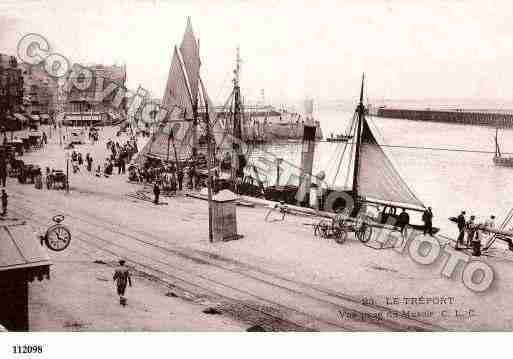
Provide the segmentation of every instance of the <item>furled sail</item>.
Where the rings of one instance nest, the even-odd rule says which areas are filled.
[[[180,51],[182,55],[185,68],[189,82],[191,98],[193,104],[196,104],[198,99],[199,77],[200,60],[198,43],[195,37],[190,19],[189,17],[183,39],[180,47]]]
[[[184,161],[190,158],[192,154],[192,148],[190,145],[190,138],[188,143],[176,135],[177,127],[181,125],[181,123],[173,122],[167,122],[161,124],[140,154],[141,162],[144,162],[144,156],[148,157],[157,158],[166,161],[175,161],[175,151],[179,161]],[[172,132],[173,136],[169,137]]]
[[[170,110],[175,106],[181,107],[185,113],[186,118],[193,118],[192,102],[185,76],[180,60],[176,46],[175,45],[167,82],[162,102],[162,104],[166,109]]]
[[[179,160],[186,160],[192,153],[192,128],[190,120],[193,116],[192,103],[190,94],[185,75],[176,46],[175,45],[165,91],[163,96],[162,105],[169,112],[164,121],[159,126],[146,145],[141,151],[139,157],[141,164],[144,160],[144,157],[152,157],[164,160],[170,159],[174,161],[174,150],[172,146],[174,142]],[[170,133],[174,136],[170,139]]]
[[[408,204],[423,208],[425,207],[408,186],[394,167],[390,160],[379,145],[367,121],[363,118],[362,123],[359,169],[358,174],[358,194],[365,198],[400,204]]]

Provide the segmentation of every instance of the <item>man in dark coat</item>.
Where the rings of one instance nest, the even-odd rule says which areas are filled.
[[[1,215],[4,216],[7,214],[8,198],[8,196],[4,189],[2,189],[1,197],[2,207],[2,211]]]
[[[433,215],[431,207],[428,207],[428,209],[424,211],[422,218],[422,219],[424,223],[424,235],[428,234],[431,236],[433,236],[432,229],[432,221]]]
[[[459,232],[459,233],[455,247],[456,250],[461,250],[460,245],[463,245],[465,231],[466,223],[465,214],[467,213],[463,210],[460,215],[457,217],[456,221]]]
[[[93,160],[90,154],[88,152],[86,156],[87,168],[88,172],[91,172],[92,170],[92,164]]]
[[[159,204],[159,201],[160,189],[159,185],[157,181],[156,180],[153,187],[154,199],[154,204]]]
[[[3,152],[0,152],[0,180],[3,188],[4,187],[6,186],[7,170],[7,160],[5,151],[1,151]]]
[[[184,175],[183,171],[180,167],[177,171],[178,190],[182,191],[182,187]]]
[[[118,163],[118,174],[125,174],[126,167],[124,154],[122,153],[119,158]]]
[[[120,298],[120,304],[124,306],[126,303],[125,293],[127,285],[128,284],[131,288],[132,284],[130,273],[128,267],[125,266],[125,261],[120,259],[119,263],[119,267],[116,268],[114,273],[113,280],[116,282],[117,292]]]
[[[404,208],[403,208],[401,213],[399,214],[397,224],[401,229],[401,232],[404,232],[404,230],[409,223],[410,222],[410,218],[408,213],[406,212]]]

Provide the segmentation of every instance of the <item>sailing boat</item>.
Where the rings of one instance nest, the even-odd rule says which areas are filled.
[[[346,142],[351,139],[353,138],[353,136],[349,134],[338,134],[335,136],[334,137],[332,132],[331,135],[331,136],[326,138],[326,141],[329,142]]]
[[[503,157],[501,153],[500,148],[498,141],[498,128],[496,128],[495,139],[495,154],[493,160],[494,164],[497,166],[509,167],[513,167],[513,157]]]
[[[213,135],[213,140],[219,147],[224,131],[221,127],[214,110],[214,107],[205,87],[200,75],[200,69],[201,63],[199,53],[199,43],[194,34],[190,18],[188,18],[186,28],[180,48],[174,47],[166,86],[162,101],[162,107],[168,111],[167,116],[158,119],[158,127],[146,145],[141,151],[138,158],[140,165],[149,159],[171,162],[183,165],[191,160],[199,163],[206,162],[206,143],[200,144],[200,137],[205,137],[207,132],[205,126],[201,127],[199,119],[208,116],[210,125],[210,131]]]
[[[345,192],[352,197],[355,204],[353,216],[364,206],[374,206],[380,210],[380,216],[377,220],[383,224],[391,217],[397,219],[396,209],[402,209],[419,212],[424,212],[426,207],[406,183],[379,144],[366,117],[367,111],[363,103],[364,81],[363,75],[360,96],[360,100],[355,112],[356,126],[351,127],[356,129],[354,146],[353,187]],[[335,201],[331,210],[337,210],[337,206],[346,205]],[[414,228],[421,229],[422,225],[409,224]],[[437,232],[439,228],[433,228],[433,233]]]

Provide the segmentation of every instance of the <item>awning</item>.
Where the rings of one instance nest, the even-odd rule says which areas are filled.
[[[70,122],[86,122],[97,121],[101,121],[101,114],[92,114],[94,115],[88,114],[79,115],[71,114],[67,114],[66,116],[65,114],[63,121]]]
[[[31,120],[35,122],[39,122],[40,120],[40,116],[38,115],[30,115]]]
[[[31,227],[24,221],[6,219],[0,225],[0,275],[19,271],[23,272],[28,281],[33,281],[36,277],[40,280],[44,279],[45,277],[49,279],[49,267],[51,264],[48,256],[41,246],[39,241]]]

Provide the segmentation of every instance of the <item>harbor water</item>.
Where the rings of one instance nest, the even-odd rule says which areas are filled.
[[[487,127],[426,122],[370,117],[369,120],[380,143],[402,177],[418,197],[425,205],[433,207],[434,217],[434,225],[441,228],[441,233],[455,237],[457,233],[456,226],[447,218],[459,214],[461,210],[466,210],[467,216],[475,215],[478,221],[483,221],[491,215],[496,215],[498,225],[513,205],[512,197],[513,185],[513,168],[498,167],[493,164],[495,129]],[[319,142],[316,147],[313,173],[325,170],[328,183],[341,186],[351,183],[347,175],[348,163],[345,158],[341,164],[336,177],[339,159],[345,145],[341,143]],[[342,133],[349,127],[353,114],[350,109],[324,109],[319,111],[316,116],[320,121],[326,136],[331,132]],[[278,145],[271,145],[254,152],[252,156],[253,161],[266,152],[298,166],[301,156],[301,143],[286,143]],[[513,152],[513,130],[504,129],[499,132],[499,142],[504,153]]]

